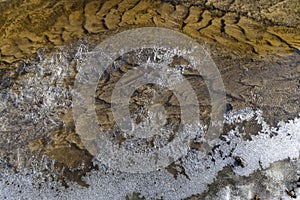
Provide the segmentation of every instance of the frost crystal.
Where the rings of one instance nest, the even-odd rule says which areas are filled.
[[[142,174],[135,174],[115,172],[99,164],[100,170],[89,173],[85,178],[91,187],[85,189],[73,184],[70,189],[66,189],[53,182],[43,182],[40,188],[32,187],[31,184],[37,181],[36,173],[29,172],[25,173],[26,169],[21,173],[16,174],[6,171],[2,172],[0,186],[2,189],[0,196],[2,198],[9,196],[12,198],[26,197],[31,198],[65,199],[63,198],[81,199],[87,196],[91,199],[125,199],[126,195],[137,191],[147,198],[180,199],[185,198],[195,194],[202,193],[207,189],[207,185],[213,183],[218,173],[225,167],[234,163],[234,157],[238,156],[244,161],[244,167],[238,166],[234,169],[237,175],[247,176],[259,169],[267,169],[273,162],[289,158],[299,158],[300,140],[300,118],[296,118],[287,122],[280,122],[277,127],[270,128],[267,124],[265,130],[254,137],[252,141],[245,141],[240,138],[238,131],[230,131],[227,135],[227,140],[231,142],[230,145],[223,140],[219,140],[219,148],[210,155],[200,158],[196,151],[190,150],[182,160],[183,165],[187,176],[179,175],[176,179],[164,169],[154,172]],[[250,109],[245,109],[240,111],[230,113],[231,118],[226,117],[227,123],[233,124],[250,118],[244,116],[249,116],[256,117],[260,123],[264,122],[260,112],[254,111]],[[215,195],[222,199],[236,199],[241,196],[236,196],[230,193],[231,189],[228,186]],[[270,131],[278,133],[276,136],[270,137],[265,135]],[[60,192],[54,192],[48,188],[50,186],[56,188]],[[240,186],[242,190],[252,192],[245,186]],[[15,193],[17,188],[23,193]],[[222,155],[218,154],[221,150]],[[228,156],[232,152],[232,156]]]

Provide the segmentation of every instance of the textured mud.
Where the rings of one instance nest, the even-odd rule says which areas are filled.
[[[53,172],[66,187],[70,180],[82,186],[89,187],[81,178],[88,172],[97,169],[93,164],[92,157],[85,149],[75,131],[72,115],[70,94],[76,73],[76,67],[80,59],[80,52],[89,51],[103,39],[127,29],[148,26],[162,26],[182,32],[195,39],[205,47],[217,65],[224,81],[229,111],[249,107],[262,110],[264,117],[268,123],[274,126],[280,121],[287,121],[298,116],[300,112],[300,59],[299,0],[280,0],[255,2],[241,1],[161,1],[114,0],[108,1],[43,1],[33,0],[24,2],[13,0],[11,1],[0,1],[0,115],[1,122],[0,134],[0,151],[1,164],[16,171],[25,166],[28,158],[43,160],[48,164]],[[104,79],[100,81],[96,96],[96,107],[99,123],[110,129],[114,123],[110,110],[110,93],[114,83],[129,69],[134,67],[134,57],[129,55],[129,59],[117,61]],[[198,91],[203,112],[201,116],[204,121],[209,121],[208,114],[210,110],[206,89],[200,76],[192,71],[188,71],[184,75]],[[263,129],[258,124],[248,121],[240,124],[228,125],[224,126],[224,136],[231,130],[239,129],[246,141]],[[132,112],[145,103],[144,99],[151,97],[152,91],[162,89],[152,85],[140,88],[132,98]],[[221,171],[215,184],[211,184],[210,191],[219,192],[221,179],[233,187],[241,178],[231,178],[232,166]],[[160,99],[169,106],[170,122],[176,124],[178,103],[166,89],[161,95]],[[174,176],[186,176],[185,170],[180,162],[169,166],[166,170]],[[183,67],[188,64],[183,58],[175,58],[172,67]],[[208,195],[215,195],[208,192],[190,198],[195,199]],[[195,141],[191,145],[191,149],[197,149],[201,144]],[[257,172],[252,180],[258,177],[262,179],[267,175]],[[54,97],[43,92],[44,90],[60,94]],[[121,144],[126,139],[120,135],[116,138]],[[141,122],[145,116],[142,114],[135,119]],[[24,91],[29,92],[27,97],[21,97]],[[242,161],[237,158],[236,165],[242,165]],[[253,198],[258,198],[259,194],[252,194]],[[295,186],[289,186],[288,193]],[[34,88],[29,88],[31,83]]]
[[[299,2],[295,0],[282,0],[253,2],[243,1],[225,1],[221,2],[215,1],[167,1],[163,2],[150,0],[146,1],[131,0],[93,1],[82,1],[78,0],[66,1],[54,1],[50,2],[34,0],[24,2],[13,0],[0,2],[1,16],[0,26],[1,48],[1,61],[11,63],[19,59],[30,56],[42,47],[57,47],[87,35],[104,34],[109,31],[138,26],[162,26],[181,31],[194,38],[214,44],[220,44],[225,48],[233,48],[243,53],[250,52],[261,55],[270,53],[281,54],[286,54],[299,48],[299,8]]]

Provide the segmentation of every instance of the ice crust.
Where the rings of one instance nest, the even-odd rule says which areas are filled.
[[[245,167],[235,167],[234,171],[237,175],[248,176],[258,170],[266,169],[273,163],[280,160],[299,158],[300,144],[300,117],[294,119],[287,122],[280,122],[275,128],[268,125],[263,118],[261,111],[247,108],[241,110],[233,111],[226,114],[224,124],[235,124],[255,118],[258,125],[262,125],[262,131],[257,135],[252,137],[252,141],[242,139],[241,134],[236,129],[229,131],[223,140],[218,140],[219,146],[209,155],[202,157],[197,151],[189,150],[186,156],[182,157],[182,164],[188,177],[178,174],[177,180],[163,168],[158,171],[141,174],[133,174],[114,171],[95,161],[100,167],[99,171],[92,171],[84,178],[90,186],[86,189],[74,183],[70,183],[68,189],[64,188],[54,175],[43,170],[50,167],[42,161],[33,159],[30,166],[22,168],[16,174],[0,157],[0,199],[87,199],[125,199],[126,195],[134,192],[138,192],[147,199],[154,198],[160,198],[173,200],[180,199],[204,192],[209,184],[213,183],[218,173],[226,166],[233,165],[235,161],[234,157],[239,157],[244,163]],[[62,101],[69,98],[69,88],[63,87],[63,81],[70,73],[67,57],[62,53],[48,59],[41,58],[40,62],[28,66],[24,66],[28,73],[34,72],[33,76],[29,76],[17,82],[17,93],[12,90],[4,90],[0,92],[0,120],[1,146],[7,145],[5,138],[5,133],[17,131],[9,119],[20,117],[27,122],[30,131],[30,124],[35,123],[42,127],[54,128],[60,123],[57,115],[71,107],[70,102]],[[230,188],[226,187],[217,194],[222,199],[231,199]],[[27,108],[29,104],[35,106],[38,112],[27,110],[23,113],[17,112],[22,107]],[[79,61],[86,47],[82,46],[76,55]],[[35,136],[47,132],[41,128]],[[22,124],[24,136],[26,135],[26,127]],[[271,133],[277,133],[271,138]],[[14,101],[17,105],[10,105]]]
[[[66,77],[70,76],[70,68],[67,54],[62,52],[58,53],[47,59],[43,57],[43,53],[42,50],[39,54],[39,60],[30,64],[22,63],[17,70],[19,70],[19,76],[10,89],[6,88],[0,91],[0,119],[1,123],[0,128],[0,149],[12,146],[16,149],[21,148],[29,141],[40,136],[45,135],[54,129],[62,125],[61,121],[57,116],[71,107],[70,96],[70,92],[67,87],[63,87]]]
[[[254,137],[252,141],[243,141],[238,135],[238,131],[233,134],[229,134],[230,145],[220,140],[220,145],[219,149],[225,153],[221,156],[216,153],[199,159],[196,152],[190,151],[183,159],[183,164],[189,179],[183,175],[179,175],[176,180],[171,174],[164,170],[142,174],[135,174],[115,172],[108,169],[100,165],[100,170],[91,172],[85,177],[86,181],[90,184],[90,188],[82,188],[75,184],[71,184],[69,189],[63,188],[58,182],[52,181],[44,181],[42,177],[48,176],[38,171],[32,171],[25,169],[16,174],[11,171],[7,170],[1,172],[0,186],[1,188],[0,198],[16,199],[20,198],[27,199],[33,199],[37,198],[46,199],[81,199],[88,196],[91,199],[125,199],[126,195],[137,191],[147,198],[178,199],[186,198],[194,194],[202,193],[207,189],[207,185],[213,182],[216,177],[218,172],[228,165],[233,164],[234,160],[233,157],[238,156],[245,161],[245,168],[240,167],[234,168],[237,175],[247,176],[258,170],[265,169],[275,162],[281,160],[289,158],[299,158],[300,142],[300,117],[285,123],[281,121],[276,128],[267,126],[266,131]],[[255,111],[248,108],[244,110],[236,113],[242,113],[242,115],[237,114],[233,114],[230,123],[235,123],[234,119],[238,120],[247,113],[250,116],[254,116]],[[225,158],[224,155],[230,152],[234,147],[233,156]],[[278,134],[270,138],[267,131],[272,131]],[[224,200],[229,190],[225,188],[220,194],[226,193],[223,197]],[[259,113],[257,118],[263,120]],[[216,161],[211,161],[212,156]],[[21,191],[19,193],[14,191]]]

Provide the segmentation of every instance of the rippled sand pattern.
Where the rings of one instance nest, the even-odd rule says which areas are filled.
[[[90,188],[92,197],[97,199],[97,186],[115,181],[115,186],[99,189],[104,199],[120,198],[137,199],[140,193],[147,197],[171,199],[171,197],[193,199],[223,199],[230,194],[232,199],[259,199],[286,198],[300,196],[299,187],[299,149],[300,79],[300,4],[298,0],[279,0],[265,1],[227,0],[223,1],[209,0],[161,0],[80,0],[60,1],[30,0],[26,1],[16,0],[6,1],[0,0],[0,172],[0,187],[0,197],[13,199],[6,195],[20,187],[20,197],[25,190],[24,198],[29,197],[28,188],[33,187],[38,191],[35,195],[44,191],[45,197],[54,199],[56,195],[63,199],[73,190],[79,191],[83,188]],[[219,145],[196,167],[188,162],[195,161],[194,153],[201,148],[201,141],[192,141],[190,145],[191,153],[160,171],[146,176],[141,175],[133,176],[111,171],[93,160],[93,156],[86,150],[75,128],[72,112],[72,90],[78,67],[86,54],[104,39],[123,31],[147,26],[156,27],[163,27],[178,31],[198,41],[212,57],[222,76],[226,90],[227,106],[227,119]],[[98,115],[98,120],[108,131],[115,124],[111,111],[110,97],[115,83],[129,70],[136,66],[135,57],[129,54],[126,59],[120,58],[99,82],[95,97],[95,109]],[[193,71],[186,71],[184,75],[193,87],[198,89],[197,96],[200,100],[201,119],[208,125],[210,108],[208,92],[201,76]],[[148,85],[138,89],[130,100],[132,113],[150,98],[153,91],[161,90],[158,86]],[[178,124],[178,100],[167,90],[160,93],[160,100],[170,107],[165,108],[170,116],[168,123]],[[169,67],[186,67],[189,63],[181,57],[174,57],[174,61]],[[126,138],[121,133],[112,139],[118,143],[127,145]],[[208,172],[198,184],[194,183],[202,169]],[[253,148],[257,154],[266,153],[265,157],[250,159]],[[163,184],[151,183],[155,179],[168,182],[166,189],[162,190]],[[269,151],[261,150],[256,144],[269,145]],[[30,180],[34,185],[26,184],[26,174],[33,175]],[[140,121],[147,116],[143,112],[135,120]],[[144,141],[145,145],[153,146],[154,140]],[[13,175],[16,179],[5,181],[4,177]],[[115,190],[125,189],[118,197]],[[269,186],[265,191],[258,187],[258,182],[265,188]],[[82,193],[78,192],[77,199],[87,191],[83,189]],[[179,189],[183,185],[189,185],[189,189]],[[142,52],[140,56],[147,56],[147,52]],[[241,157],[231,154],[239,152]],[[272,156],[272,150],[279,153]],[[265,144],[264,137],[270,141]],[[50,186],[51,190],[44,189]]]

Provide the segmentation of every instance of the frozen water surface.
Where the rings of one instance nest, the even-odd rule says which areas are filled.
[[[242,177],[250,176],[260,170],[266,178],[265,182],[270,181],[269,190],[272,196],[265,196],[270,199],[281,196],[284,200],[290,198],[286,193],[278,191],[290,190],[287,181],[297,179],[295,169],[299,168],[300,134],[300,117],[284,122],[280,122],[275,128],[268,124],[262,116],[262,111],[247,108],[228,112],[224,117],[224,123],[228,125],[237,125],[247,121],[254,120],[256,124],[263,127],[257,135],[251,135],[251,140],[244,140],[239,129],[233,129],[224,134],[217,142],[216,148],[204,157],[191,148],[178,162],[185,170],[184,174],[179,174],[176,178],[164,168],[153,172],[143,173],[129,173],[119,172],[108,168],[95,159],[94,164],[99,166],[99,170],[90,172],[83,178],[90,186],[86,188],[73,183],[69,184],[69,188],[65,188],[55,174],[51,173],[51,161],[47,158],[40,160],[32,157],[29,166],[18,169],[17,174],[1,157],[0,164],[0,199],[87,199],[125,199],[126,195],[138,192],[147,199],[154,198],[160,198],[173,200],[186,198],[196,194],[200,194],[207,191],[208,187],[216,181],[219,172],[232,165],[235,175]],[[49,59],[42,59],[37,63],[23,67],[29,75],[16,83],[19,87],[0,91],[0,116],[1,122],[0,131],[2,139],[0,148],[3,148],[12,141],[5,140],[6,133],[18,132],[17,128],[22,128],[25,137],[13,138],[19,142],[12,143],[18,148],[29,139],[29,135],[35,137],[50,132],[52,127],[57,127],[61,122],[57,116],[69,109],[72,103],[63,101],[70,96],[70,90],[63,85],[63,80],[71,74],[66,55],[58,54]],[[248,184],[237,183],[237,190],[225,185],[212,197],[207,196],[207,199],[252,199],[257,188],[255,181]],[[19,118],[23,125],[12,124],[11,118]],[[82,48],[80,48],[76,56],[80,62]],[[29,134],[30,130],[36,130],[35,135]],[[293,192],[299,197],[299,189]],[[276,162],[289,159],[289,162]],[[206,129],[199,125],[200,130]],[[32,129],[32,123],[36,128]]]
[[[88,188],[83,188],[73,184],[67,190],[63,187],[49,174],[45,174],[41,171],[44,166],[37,167],[36,171],[28,169],[23,169],[17,173],[3,167],[2,168],[0,183],[1,188],[0,199],[36,199],[40,198],[45,199],[81,199],[88,196],[91,199],[125,199],[126,195],[137,191],[147,198],[180,199],[188,197],[194,194],[203,192],[207,189],[207,185],[212,183],[220,170],[234,162],[233,156],[225,158],[218,155],[211,155],[216,159],[213,163],[208,156],[200,159],[193,152],[189,152],[187,156],[183,160],[184,166],[188,177],[181,175],[176,179],[169,173],[164,170],[143,174],[132,174],[113,172],[107,169],[103,166],[99,171],[94,171],[88,174],[85,178],[90,187]],[[219,149],[226,153],[230,149],[235,148],[232,155],[239,156],[245,163],[245,167],[239,167],[235,169],[235,173],[239,175],[245,176],[249,175],[257,170],[265,169],[276,161],[287,159],[299,158],[300,138],[299,140],[300,119],[297,118],[286,123],[280,123],[278,127],[271,128],[279,134],[269,139],[266,132],[262,132],[251,141],[241,141],[236,137],[231,138],[231,145],[222,144]],[[282,184],[285,182],[281,173],[285,173],[285,169],[280,166],[275,170],[272,168],[264,172]],[[216,195],[223,199],[235,199],[238,197],[231,196],[229,189],[225,187]],[[247,191],[251,185],[247,186],[241,186]],[[276,195],[276,190],[273,191]],[[44,165],[40,163],[37,165]]]

